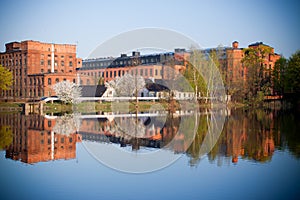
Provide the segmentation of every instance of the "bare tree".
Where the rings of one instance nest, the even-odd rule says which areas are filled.
[[[70,81],[63,81],[54,85],[53,88],[56,93],[56,94],[60,100],[66,103],[69,103],[76,104],[80,103],[81,92],[81,88],[75,83],[71,83]]]

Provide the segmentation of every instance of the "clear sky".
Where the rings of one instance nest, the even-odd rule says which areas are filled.
[[[220,44],[228,46],[235,40],[239,41],[240,47],[244,47],[253,42],[261,41],[275,48],[275,52],[288,57],[298,49],[300,49],[300,3],[296,1],[266,1],[254,0],[250,1],[228,0],[214,1],[170,0],[151,0],[144,1],[140,0],[118,1],[114,0],[98,1],[88,1],[54,0],[50,1],[30,0],[26,1],[2,0],[0,4],[1,19],[0,24],[0,51],[4,51],[4,46],[7,42],[31,39],[46,42],[78,44],[78,56],[84,58],[88,57],[89,53],[106,40],[123,32],[139,28],[149,27],[164,28],[174,30],[192,38],[202,47],[215,47]]]

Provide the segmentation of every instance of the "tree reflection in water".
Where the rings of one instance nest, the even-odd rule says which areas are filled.
[[[227,117],[222,133],[213,149],[208,155],[209,160],[212,162],[217,162],[218,165],[222,165],[224,161],[228,163],[231,161],[233,163],[238,163],[239,158],[250,160],[256,162],[266,162],[271,160],[273,154],[276,149],[283,149],[287,146],[294,155],[299,158],[300,152],[299,143],[300,145],[300,138],[296,130],[300,130],[295,118],[296,115],[284,113],[277,111],[251,110],[232,110],[231,115]],[[190,165],[195,166],[199,163],[201,155],[200,152],[200,147],[207,133],[207,121],[204,116],[200,120],[200,124],[194,141],[187,151],[187,154],[190,158]]]
[[[19,113],[4,114],[0,114],[1,140],[1,147],[8,151],[7,155],[16,155],[20,145],[25,147],[26,155],[30,153],[35,157],[40,153],[50,148],[50,152],[54,151],[54,160],[60,151],[62,153],[60,158],[64,158],[66,151],[70,147],[71,157],[75,158],[75,143],[81,140],[81,135],[83,140],[92,140],[98,142],[119,143],[121,148],[128,145],[132,146],[132,150],[138,150],[142,147],[153,148],[167,148],[175,153],[186,154],[189,158],[189,166],[197,166],[200,162],[203,155],[203,144],[206,140],[209,142],[217,141],[211,150],[207,155],[210,162],[220,165],[231,162],[237,164],[241,158],[257,162],[267,162],[271,160],[275,150],[287,150],[298,159],[300,158],[300,138],[298,132],[300,130],[299,117],[296,113],[277,111],[251,110],[236,109],[232,111],[227,117],[220,136],[216,139],[216,135],[210,135],[210,129],[213,123],[218,122],[218,118],[213,122],[211,114],[197,115],[197,129],[195,137],[188,133],[189,127],[195,126],[194,115],[183,117],[179,117],[175,115],[168,115],[165,117],[145,117],[136,119],[135,117],[109,120],[105,118],[97,119],[81,119],[80,114],[68,114],[61,117],[53,118],[47,118],[43,116],[35,115],[30,115],[26,116]],[[52,156],[47,154],[44,161],[51,160]],[[104,140],[99,140],[99,138],[107,138]],[[54,135],[52,139],[52,131]]]

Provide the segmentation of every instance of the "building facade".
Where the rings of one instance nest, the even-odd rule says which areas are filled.
[[[84,60],[82,68],[78,69],[78,74],[80,77],[80,84],[85,85],[102,84],[126,73],[135,74],[142,76],[146,79],[156,79],[173,80],[179,73],[183,74],[189,64],[190,59],[193,51],[182,49],[175,49],[174,52],[146,55],[142,55],[138,52],[133,52],[131,56],[124,54],[117,58],[101,58]],[[212,59],[212,53],[216,53],[218,63],[217,64],[223,77],[224,85],[228,94],[237,89],[238,88],[242,89],[244,84],[247,80],[247,69],[243,64],[243,59],[245,56],[245,52],[247,48],[240,48],[238,42],[234,41],[230,47],[222,47],[202,49],[199,50],[204,57],[203,64],[209,64],[208,60]],[[263,62],[264,70],[265,68],[264,76],[270,76],[271,71],[274,67],[275,63],[281,56],[274,52],[274,48],[267,45],[261,42],[257,42],[249,45],[248,48],[258,48],[264,46],[268,47],[272,50],[265,55]]]
[[[121,54],[121,56],[116,58],[106,58],[88,59],[83,61],[82,67],[77,70],[80,80],[81,85],[91,85],[99,83],[103,83],[114,79],[122,76],[126,73],[133,75],[139,75],[147,79],[171,79],[173,78],[185,69],[185,64],[187,61],[187,55],[189,54],[182,49],[175,49],[175,52],[162,53],[158,54],[140,55],[140,52],[132,52],[131,57],[125,54]]]
[[[27,40],[27,41],[7,43],[5,52],[0,52],[0,64],[10,70],[13,74],[13,83],[11,89],[6,91],[0,91],[0,100],[5,101],[21,101],[36,100],[43,96],[48,96],[55,95],[51,88],[53,84],[64,80],[68,80],[72,82],[77,82],[76,68],[80,68],[82,64],[82,60],[76,57],[76,45],[66,44],[43,43],[37,41]]]

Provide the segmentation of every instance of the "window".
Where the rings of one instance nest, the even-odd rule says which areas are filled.
[[[90,85],[90,81],[91,80],[87,79],[87,85]]]
[[[61,138],[61,143],[64,143],[64,138]]]
[[[61,66],[64,66],[64,61],[61,61]]]
[[[64,78],[63,81],[66,81],[66,78]]]
[[[51,60],[49,60],[47,62],[49,67],[50,65],[51,67]]]
[[[155,70],[155,76],[159,75],[158,74],[158,70],[156,68]]]
[[[48,78],[48,85],[51,85],[51,78]]]
[[[57,84],[59,82],[59,78],[56,78],[55,81]]]
[[[52,125],[52,123],[49,119],[48,123],[48,127],[51,127]]]
[[[145,76],[148,76],[148,69],[145,69]]]
[[[44,69],[41,69],[41,73],[44,73]]]
[[[69,66],[72,67],[73,65],[72,61],[69,61]]]
[[[76,81],[77,80],[73,79],[73,83],[76,83]]]
[[[116,77],[116,71],[114,71],[114,77]]]
[[[154,70],[150,69],[150,76],[153,76],[153,71]]]
[[[41,60],[40,62],[41,66],[44,66],[44,60]]]
[[[140,69],[140,75],[143,76],[143,69]]]

